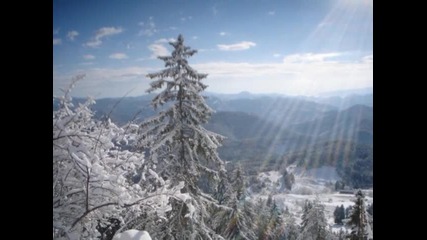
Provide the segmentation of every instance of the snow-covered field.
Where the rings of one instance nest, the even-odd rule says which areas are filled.
[[[340,179],[333,167],[324,167],[307,171],[293,167],[288,168],[288,172],[293,172],[295,177],[295,183],[290,192],[280,192],[281,176],[279,172],[275,171],[265,172],[258,175],[259,179],[268,183],[266,188],[261,193],[251,195],[253,199],[261,198],[266,199],[271,191],[273,194],[273,198],[280,207],[286,208],[297,217],[299,224],[301,220],[302,210],[306,200],[313,200],[317,197],[325,206],[325,214],[328,221],[329,225],[334,232],[339,232],[340,226],[335,226],[333,213],[336,207],[342,205],[346,208],[354,205],[355,194],[341,194],[335,191],[334,188],[335,181]],[[373,203],[373,189],[363,189],[366,197],[366,206]]]

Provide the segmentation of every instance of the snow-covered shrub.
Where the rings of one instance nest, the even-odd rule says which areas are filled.
[[[69,239],[93,239],[97,237],[102,237],[98,230],[107,224],[110,219],[117,218],[123,223],[130,219],[135,217],[145,211],[162,212],[167,206],[167,201],[162,201],[161,196],[170,196],[179,191],[179,188],[168,189],[169,182],[165,182],[160,179],[155,179],[162,185],[156,189],[145,187],[130,180],[129,176],[140,173],[142,183],[149,175],[151,170],[144,165],[144,155],[139,152],[132,152],[122,149],[124,140],[136,138],[126,131],[130,128],[124,129],[117,126],[109,120],[99,121],[94,119],[90,106],[96,102],[90,98],[84,103],[75,106],[70,95],[70,91],[78,80],[84,76],[75,77],[70,86],[64,90],[64,96],[54,97],[54,101],[58,101],[59,107],[53,111],[53,218],[54,238],[65,237]],[[152,204],[154,201],[157,205]]]

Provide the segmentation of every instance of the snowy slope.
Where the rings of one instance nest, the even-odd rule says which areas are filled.
[[[310,200],[311,201],[318,197],[321,203],[325,205],[325,215],[328,221],[329,226],[333,232],[339,232],[340,228],[345,229],[341,226],[335,225],[333,213],[336,207],[342,205],[346,208],[354,205],[355,196],[351,194],[339,194],[334,189],[334,185],[335,181],[340,179],[336,173],[335,169],[331,167],[324,167],[305,171],[300,168],[290,167],[287,171],[295,174],[295,183],[290,192],[278,192],[280,184],[280,178],[282,177],[277,171],[263,172],[258,175],[258,179],[265,181],[269,192],[273,192],[273,197],[279,207],[286,208],[297,217],[297,222],[300,223],[301,221],[302,210],[306,200]],[[366,197],[366,206],[373,203],[373,189],[364,190]],[[268,195],[265,191],[257,194],[253,194],[251,198],[256,199],[260,198],[267,199]]]

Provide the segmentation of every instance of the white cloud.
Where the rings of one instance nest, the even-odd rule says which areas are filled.
[[[220,36],[224,36],[228,34],[225,32],[220,32],[219,34]]]
[[[91,47],[95,47],[93,48],[100,46],[102,43],[102,41],[98,39],[95,39],[90,41],[86,43],[85,42],[85,46]]]
[[[167,48],[163,45],[159,43],[155,43],[148,46],[148,47],[152,54],[150,57],[152,59],[153,59],[159,56],[165,56],[170,55],[170,54]]]
[[[157,40],[156,39],[155,43],[165,43],[174,42],[177,41],[173,38],[165,39],[167,38],[162,38]]]
[[[149,20],[146,22],[139,22],[138,25],[142,27],[138,34],[140,36],[144,35],[145,36],[151,36],[155,34],[158,31],[155,24],[153,20],[153,17],[149,17]]]
[[[60,45],[62,42],[63,41],[59,38],[53,38],[53,45]]]
[[[95,59],[95,56],[94,55],[86,54],[88,55],[84,55],[83,58],[86,60],[91,60]]]
[[[250,48],[256,46],[256,43],[248,41],[242,41],[242,42],[234,44],[227,45],[223,44],[221,44],[217,45],[218,49],[224,51],[232,51],[245,50]]]
[[[200,37],[196,36],[192,36],[193,41],[194,40],[196,40]]]
[[[269,10],[268,15],[275,15],[275,11],[270,11]]]
[[[309,53],[299,54],[295,54],[284,57],[283,61],[286,63],[295,63],[314,62],[322,62],[329,58],[331,58],[336,57],[342,55],[341,53],[335,53],[327,53],[317,54]]]
[[[356,61],[350,62],[328,61],[326,56],[335,56],[339,53],[331,53],[326,55],[322,54],[312,54],[310,60],[312,60],[314,55],[324,55],[321,57],[315,57],[316,61],[284,61],[280,63],[266,63],[258,64],[242,62],[238,63],[224,62],[211,62],[200,64],[194,64],[191,66],[202,73],[208,73],[209,76],[206,82],[209,86],[208,91],[228,93],[234,93],[244,91],[248,91],[256,93],[280,93],[294,95],[315,95],[322,92],[370,87],[373,85],[373,62],[367,61]],[[283,59],[293,59],[292,55]],[[368,55],[362,59],[371,59]]]
[[[124,31],[123,30],[121,27],[115,28],[117,27],[102,27],[104,28],[100,28],[95,34],[94,38],[93,38],[88,42],[84,45],[90,47],[96,47],[100,46],[103,42],[102,41],[103,38],[114,35],[119,34]]]
[[[272,55],[274,56],[273,57],[277,58],[281,56],[281,54],[276,53]]]
[[[170,53],[166,46],[163,44],[166,44],[170,42],[175,42],[176,40],[175,38],[171,38],[165,39],[167,38],[160,38],[162,39],[157,39],[154,43],[149,45],[148,48],[151,52],[152,53],[149,58],[144,58],[136,59],[139,61],[144,60],[155,59],[159,56],[165,56],[170,55]]]
[[[73,31],[69,31],[67,34],[67,39],[71,41],[74,41],[75,37],[76,37],[80,34],[76,31],[74,29]]]
[[[108,57],[111,59],[115,59],[119,60],[123,59],[127,59],[128,57],[126,54],[122,53],[115,53],[113,54],[112,54]]]

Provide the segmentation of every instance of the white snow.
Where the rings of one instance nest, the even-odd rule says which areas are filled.
[[[273,171],[260,173],[257,177],[261,180],[266,181],[267,189],[263,189],[260,193],[254,194],[251,198],[256,199],[261,198],[266,200],[269,192],[273,192],[273,198],[280,207],[284,208],[288,208],[290,212],[294,214],[297,219],[297,223],[301,222],[302,211],[306,200],[312,201],[318,197],[320,201],[325,207],[325,215],[330,229],[334,232],[339,232],[341,228],[345,231],[345,227],[335,224],[333,213],[336,207],[342,205],[346,208],[354,205],[355,195],[347,194],[340,194],[334,190],[334,182],[339,179],[335,169],[330,167],[323,167],[305,171],[300,168],[288,169],[288,172],[293,172],[295,177],[295,183],[290,192],[280,193],[276,192],[279,188],[274,185],[282,178],[278,171]],[[373,203],[373,189],[364,189],[365,197],[365,205],[367,206]]]
[[[278,171],[271,171],[267,172],[263,172],[258,175],[258,178],[261,180],[269,179],[273,183],[278,181],[282,176]]]
[[[152,240],[148,232],[144,231],[134,230],[136,229],[131,229],[118,234],[116,234],[113,238],[113,240]]]

